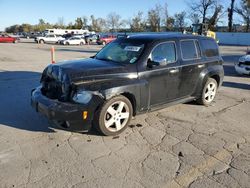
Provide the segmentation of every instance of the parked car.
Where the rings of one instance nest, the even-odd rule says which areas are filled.
[[[64,39],[61,35],[49,34],[45,36],[40,36],[35,38],[35,42],[43,44],[44,43],[58,43],[59,40],[64,40]]]
[[[97,43],[98,37],[96,34],[91,34],[89,35],[85,35],[85,40],[87,44],[90,44]]]
[[[74,60],[50,65],[43,71],[41,79],[41,86],[32,90],[31,95],[32,106],[39,112],[45,115],[62,127],[66,129],[79,132],[88,130],[94,125],[103,135],[116,135],[125,130],[130,121],[132,116],[168,106],[174,104],[183,103],[195,100],[200,104],[207,105],[211,104],[215,97],[218,88],[222,83],[224,75],[223,66],[223,61],[219,53],[218,46],[214,39],[200,36],[184,35],[166,35],[149,34],[147,35],[137,35],[126,38],[120,38],[106,46],[93,57],[86,59]]]
[[[87,42],[85,42],[85,38],[82,36],[73,36],[73,37],[63,40],[60,41],[60,44],[67,45],[83,45]]]
[[[242,56],[239,60],[239,62],[235,64],[235,69],[238,74],[245,75],[250,75],[250,51],[248,51],[246,55]]]
[[[15,43],[19,42],[20,39],[18,37],[14,37],[6,34],[1,34],[0,37],[0,43]]]
[[[103,35],[99,36],[99,38],[97,40],[97,44],[101,45],[105,45],[115,40],[117,37],[113,35]]]

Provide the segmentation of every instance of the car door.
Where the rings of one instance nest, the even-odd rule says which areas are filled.
[[[179,98],[182,98],[192,96],[192,95],[195,91],[197,84],[199,80],[199,76],[201,72],[205,67],[207,65],[203,62],[205,61],[201,54],[201,51],[199,41],[195,39],[185,39],[180,41],[180,42],[181,62],[180,60],[181,68],[181,78],[180,87]]]
[[[12,38],[7,35],[3,35],[2,42],[7,43],[12,41],[9,40],[12,40],[10,39]]]
[[[45,42],[47,43],[51,43],[52,41],[52,37],[53,39],[54,35],[47,35],[45,38]]]
[[[80,38],[79,37],[75,37],[73,41],[73,44],[76,45],[80,44]]]
[[[0,37],[0,41],[1,43],[4,42],[4,35],[1,35]]]
[[[169,42],[164,42],[156,45],[153,49],[149,57],[148,62],[146,69],[141,76],[148,81],[149,89],[149,104],[150,108],[172,101],[176,99],[178,95],[179,79],[179,62],[177,56],[177,52],[176,45],[175,41],[167,41]]]

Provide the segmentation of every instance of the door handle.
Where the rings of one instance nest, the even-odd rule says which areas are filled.
[[[180,72],[179,71],[179,69],[171,69],[170,72],[172,74]]]
[[[206,65],[203,64],[201,64],[197,66],[199,67],[197,68],[202,68]]]

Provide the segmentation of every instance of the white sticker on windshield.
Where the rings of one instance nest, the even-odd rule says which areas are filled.
[[[138,52],[141,48],[142,47],[134,46],[126,46],[124,49],[125,51],[129,51]]]

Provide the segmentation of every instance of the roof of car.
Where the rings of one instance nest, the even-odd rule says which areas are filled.
[[[200,36],[189,34],[137,34],[135,35],[130,35],[126,38],[141,40],[148,41],[152,41],[168,39],[174,38],[183,39],[194,39],[203,38],[207,39],[209,37]]]

